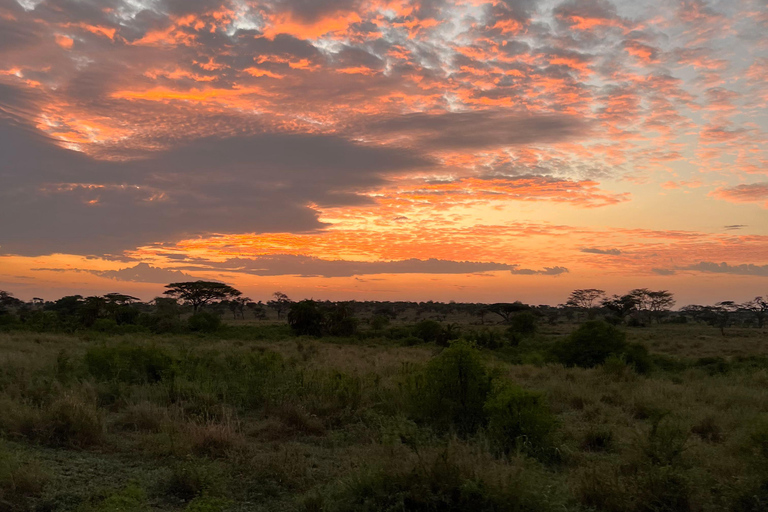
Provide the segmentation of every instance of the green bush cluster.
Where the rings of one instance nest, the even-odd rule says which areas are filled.
[[[454,430],[464,436],[484,428],[490,441],[498,452],[507,453],[515,452],[542,456],[551,444],[551,437],[557,425],[554,415],[550,411],[542,394],[524,389],[499,378],[494,379],[481,359],[478,350],[463,342],[456,342],[429,362],[423,372],[413,377],[410,383],[411,406],[412,416],[418,421],[429,424],[441,431]]]
[[[593,320],[584,323],[573,332],[566,340],[555,345],[552,351],[556,360],[567,366],[575,366],[589,368],[603,364],[610,356],[617,356],[622,358],[629,364],[633,366],[638,373],[648,373],[652,366],[652,361],[646,347],[640,344],[629,344],[626,340],[626,335],[620,328],[598,320]]]

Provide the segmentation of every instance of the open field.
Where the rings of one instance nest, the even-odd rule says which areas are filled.
[[[61,334],[9,331],[0,335],[0,510],[91,511],[176,510],[206,511],[501,510],[540,511],[753,511],[768,510],[768,334],[762,329],[730,329],[725,338],[712,326],[662,324],[639,329],[625,328],[629,341],[649,348],[652,365],[640,372],[624,358],[613,357],[595,368],[565,367],[547,354],[578,325],[544,326],[516,346],[477,349],[457,341],[448,349],[429,342],[405,346],[383,338],[297,338],[281,327],[261,324],[219,335],[110,335],[92,332]],[[264,339],[252,334],[259,329],[272,334]]]

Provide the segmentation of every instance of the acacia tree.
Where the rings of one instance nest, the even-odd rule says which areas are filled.
[[[763,328],[765,324],[765,320],[768,315],[768,296],[765,297],[759,296],[754,299],[743,304],[739,307],[752,313],[757,321],[757,328]]]
[[[273,293],[274,299],[267,302],[267,306],[271,308],[276,310],[278,319],[279,321],[282,317],[283,312],[290,308],[293,302],[285,293],[278,291]]]
[[[577,289],[572,292],[566,302],[566,306],[576,307],[582,309],[590,309],[594,307],[599,299],[605,296],[605,291],[598,289]]]
[[[631,290],[628,295],[633,298],[639,311],[647,313],[652,318],[656,318],[657,323],[661,321],[661,317],[674,306],[675,302],[672,293],[666,290],[653,291],[645,288]]]
[[[185,305],[191,305],[193,308],[193,313],[197,313],[199,308],[215,300],[227,300],[238,297],[243,293],[225,283],[198,280],[200,281],[172,283],[165,286],[167,289],[164,294],[181,301]]]

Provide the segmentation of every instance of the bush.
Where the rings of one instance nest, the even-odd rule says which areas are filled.
[[[494,392],[485,403],[484,411],[488,418],[488,435],[495,448],[504,453],[519,452],[531,454],[541,454],[550,443],[550,437],[557,425],[557,420],[547,406],[543,394],[527,390],[509,383],[502,383]]]
[[[424,372],[411,383],[411,390],[413,413],[416,419],[431,423],[438,429],[447,430],[454,427],[461,433],[473,432],[485,422],[484,404],[491,387],[491,379],[476,350],[465,343],[459,342],[446,349],[439,355],[429,362]]]
[[[603,363],[609,356],[621,354],[627,346],[626,341],[626,334],[617,328],[601,321],[588,321],[571,334],[566,341],[562,342],[555,346],[554,353],[558,360],[568,366],[593,367]]]
[[[142,512],[148,509],[146,502],[147,498],[145,491],[136,484],[130,484],[125,488],[108,496],[102,501],[95,506],[82,508],[84,512]]]
[[[190,460],[176,465],[172,470],[171,474],[165,483],[165,492],[184,501],[189,501],[199,496],[213,497],[220,496],[223,491],[224,483],[223,475],[217,466],[201,461]]]
[[[51,446],[77,448],[85,448],[99,444],[103,441],[105,429],[104,419],[100,411],[94,406],[87,403],[76,397],[66,396],[54,402],[42,413],[39,426],[35,429],[34,437]]]
[[[49,480],[49,476],[44,472],[36,462],[25,460],[20,456],[7,450],[0,444],[0,510],[24,510],[28,509],[22,504],[29,498],[40,494]]]
[[[518,345],[521,340],[535,334],[537,330],[537,321],[536,317],[533,313],[526,311],[517,313],[511,317],[509,326],[506,333],[508,338],[513,345]]]
[[[541,479],[534,480],[535,476],[508,465],[500,464],[489,457],[470,454],[450,446],[442,451],[433,451],[422,454],[417,462],[406,459],[394,461],[380,469],[366,469],[344,482],[325,495],[311,494],[304,502],[304,511],[347,512],[476,512],[539,512],[565,510],[565,500],[551,487],[545,488]]]
[[[638,374],[646,375],[652,370],[653,362],[647,348],[643,345],[639,343],[634,343],[627,346],[623,353],[624,360],[633,367]]]
[[[315,301],[311,300],[305,300],[291,304],[287,317],[287,321],[295,335],[322,336],[325,317]]]
[[[216,314],[204,311],[201,311],[190,316],[188,320],[188,326],[191,331],[196,332],[209,333],[217,331],[221,326],[221,318]]]
[[[91,348],[86,352],[84,360],[88,373],[98,380],[105,381],[116,381],[134,384],[157,382],[171,375],[174,363],[174,359],[162,349],[150,346],[146,347],[121,344],[113,347],[104,346]]]
[[[426,343],[447,341],[446,340],[445,332],[443,327],[439,322],[432,320],[422,320],[413,326],[413,335]]]

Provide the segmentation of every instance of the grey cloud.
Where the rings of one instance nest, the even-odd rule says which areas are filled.
[[[372,124],[369,128],[372,132],[391,135],[400,134],[415,137],[423,144],[433,148],[477,149],[500,146],[512,146],[535,143],[551,143],[583,136],[589,131],[589,125],[582,120],[573,116],[558,114],[530,115],[520,115],[509,112],[488,110],[486,111],[446,113],[433,115],[422,113],[409,114]]]
[[[735,224],[733,225],[729,225],[723,226],[723,229],[731,231],[732,230],[739,230],[748,227],[747,225],[739,224]]]
[[[202,264],[182,267],[186,270],[222,270],[245,273],[262,276],[292,275],[332,277],[346,277],[376,274],[462,274],[502,270],[513,270],[517,266],[500,263],[488,262],[455,261],[435,259],[421,260],[415,259],[392,261],[365,262],[341,260],[326,260],[310,256],[298,255],[279,254],[275,255],[263,255],[251,258],[236,258],[221,262],[206,262]]]
[[[675,275],[676,271],[672,269],[653,268],[652,271],[656,274],[664,276],[668,276]]]
[[[550,275],[554,276],[570,272],[566,267],[558,266],[553,267],[544,267],[544,269],[540,270],[517,268],[510,270],[511,273],[517,275]]]
[[[65,273],[71,272],[82,273],[89,273],[97,276],[109,278],[121,281],[155,283],[165,283],[195,278],[179,270],[166,269],[150,265],[146,263],[140,263],[134,266],[117,270],[99,270],[75,268],[32,268],[31,271],[41,271]]]
[[[712,262],[700,262],[696,264],[681,268],[681,270],[691,270],[709,273],[715,273],[741,275],[763,276],[768,278],[768,265],[743,264],[737,265],[730,265],[724,262],[719,264]]]
[[[313,21],[327,15],[342,11],[346,11],[354,9],[360,4],[360,0],[278,0],[275,4],[276,8],[289,11],[301,19],[308,21]]]
[[[166,283],[195,278],[181,271],[161,268],[152,266],[146,263],[140,263],[135,266],[118,270],[112,270],[104,271],[92,270],[88,272],[100,276],[122,281],[154,283]]]
[[[614,19],[618,18],[616,8],[614,4],[607,0],[569,0],[556,7],[553,12],[557,18],[568,18],[576,16],[586,18]]]
[[[620,255],[621,251],[618,249],[613,248],[613,249],[588,248],[581,248],[579,252],[587,253],[607,255]]]
[[[324,227],[309,203],[340,206],[360,204],[368,199],[354,194],[357,189],[382,184],[389,173],[431,166],[433,162],[404,148],[363,146],[338,136],[267,133],[222,139],[212,137],[190,141],[183,147],[155,153],[142,153],[143,159],[124,162],[94,160],[82,154],[55,146],[48,138],[25,126],[0,118],[0,152],[5,159],[0,167],[0,252],[33,255],[61,252],[96,254],[114,253],[148,243],[207,233],[310,231]]]

